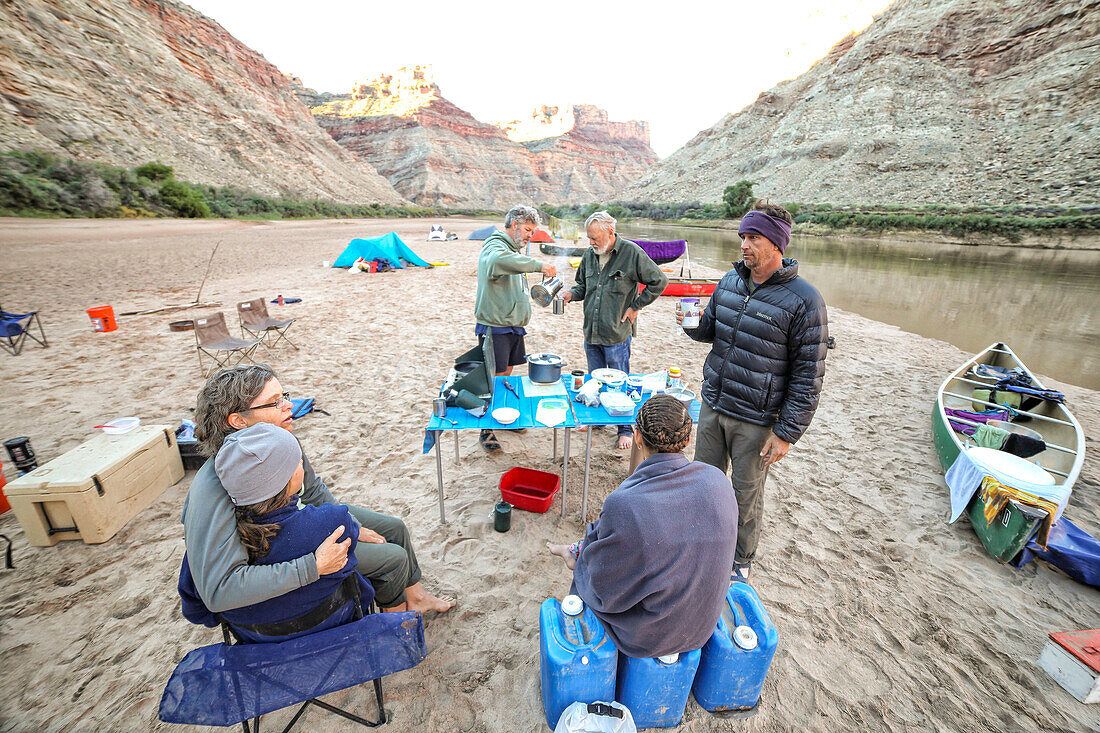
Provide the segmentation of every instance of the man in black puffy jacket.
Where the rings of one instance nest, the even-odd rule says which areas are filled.
[[[790,239],[791,215],[780,206],[760,202],[741,219],[740,230],[742,260],[719,283],[701,317],[698,328],[684,330],[694,340],[713,344],[704,365],[695,459],[730,472],[740,512],[734,573],[748,580],[759,537],[763,506],[763,489],[769,466],[782,459],[811,423],[822,385],[828,332],[825,302],[817,290],[798,275],[798,261],[782,257]]]

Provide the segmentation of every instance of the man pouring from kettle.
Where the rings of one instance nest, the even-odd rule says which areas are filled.
[[[530,206],[518,205],[506,213],[503,231],[497,230],[485,240],[478,261],[478,286],[475,304],[475,332],[479,337],[479,344],[484,342],[484,334],[491,333],[497,376],[510,375],[515,365],[525,363],[526,354],[524,341],[525,329],[531,318],[531,305],[525,286],[526,273],[540,272],[546,277],[556,276],[556,269],[552,264],[544,263],[523,254],[523,249],[542,221],[537,210]],[[493,430],[481,430],[480,444],[490,452],[501,450]]]
[[[585,223],[590,245],[577,268],[576,285],[562,296],[565,302],[584,301],[583,329],[588,369],[611,368],[629,373],[630,343],[636,332],[636,318],[641,309],[655,301],[668,284],[667,276],[638,245],[617,235],[615,219],[605,210],[590,215]],[[627,450],[632,444],[632,428],[628,425],[619,426],[618,447]],[[639,292],[640,283],[646,286]]]

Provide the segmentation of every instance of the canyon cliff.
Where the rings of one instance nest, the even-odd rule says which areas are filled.
[[[408,203],[369,165],[346,152],[318,127],[308,109],[300,103],[289,80],[262,56],[238,41],[218,24],[185,5],[165,0],[25,0],[0,3],[0,150],[38,150],[126,167],[155,161],[174,166],[178,179],[213,185],[232,185],[262,194],[328,198],[342,203]]]
[[[1100,205],[1100,0],[897,0],[860,34],[847,37],[804,74],[764,92],[752,104],[703,131],[618,196],[625,200],[666,201],[719,201],[725,187],[744,178],[755,182],[755,193],[780,201],[901,204]],[[752,68],[739,63],[728,72],[752,76]]]
[[[603,199],[641,176],[658,159],[650,147],[647,122],[610,122],[605,111],[593,106],[540,107],[526,120],[497,124],[483,123],[442,96],[429,67],[406,67],[358,84],[347,94],[327,94],[299,87],[300,98],[311,107],[316,119],[335,141],[373,166],[405,197],[420,205],[505,209],[517,203],[581,203]]]

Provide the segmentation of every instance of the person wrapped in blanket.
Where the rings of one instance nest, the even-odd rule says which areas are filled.
[[[269,565],[290,560],[310,552],[338,528],[352,543],[343,568],[274,598],[220,613],[244,642],[253,643],[284,640],[338,626],[354,619],[354,588],[348,588],[349,581],[358,586],[361,607],[368,606],[374,597],[374,587],[356,571],[357,561],[354,551],[360,528],[346,506],[336,504],[306,505],[299,507],[298,496],[304,477],[302,448],[290,432],[266,423],[259,423],[227,436],[215,459],[215,469],[235,508],[237,532],[251,565]],[[183,615],[191,622],[213,627],[220,622],[199,596],[185,555],[180,571],[179,586]]]
[[[546,543],[550,552],[563,558],[573,573],[572,593],[580,596],[602,622],[620,652],[631,657],[654,657],[697,650],[705,644],[716,626],[731,579],[730,574],[737,543],[737,501],[730,481],[722,470],[704,463],[690,461],[681,453],[690,440],[693,422],[685,404],[669,395],[655,395],[640,407],[632,435],[644,458],[632,474],[606,498],[598,520],[588,525],[583,541],[571,545]]]

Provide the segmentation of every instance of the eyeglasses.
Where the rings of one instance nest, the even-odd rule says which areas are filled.
[[[264,409],[273,407],[280,409],[286,405],[291,403],[291,393],[285,391],[276,401],[256,406],[248,407],[241,410],[239,412]]]

